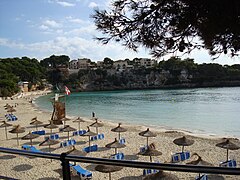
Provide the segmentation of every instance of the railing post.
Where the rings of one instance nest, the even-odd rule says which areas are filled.
[[[61,163],[62,167],[63,180],[71,180],[70,171],[69,161],[67,160],[66,159],[67,154],[66,153],[62,153],[60,156]]]

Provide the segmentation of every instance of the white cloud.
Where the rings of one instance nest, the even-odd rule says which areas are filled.
[[[42,24],[42,25],[38,27],[42,30],[48,30],[49,29],[48,26]]]
[[[90,8],[95,8],[99,6],[98,4],[94,2],[90,2],[88,6]]]
[[[64,7],[74,7],[76,4],[71,3],[63,1],[56,1],[56,3]]]
[[[59,28],[63,26],[61,24],[56,22],[57,21],[51,20],[45,20],[43,23],[43,25],[46,29],[46,27],[49,28]]]
[[[72,16],[69,16],[65,18],[70,22],[81,24],[85,22],[85,21],[79,18],[73,18]]]

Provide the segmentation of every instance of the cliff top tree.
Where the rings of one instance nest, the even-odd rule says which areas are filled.
[[[199,48],[207,49],[214,59],[223,53],[233,56],[237,56],[240,49],[240,0],[115,0],[112,7],[109,11],[103,10],[96,10],[92,16],[97,27],[105,36],[96,38],[104,44],[107,44],[109,41],[114,40],[135,51],[141,46],[149,48],[151,53],[155,57],[160,57],[166,54],[178,51],[183,53],[190,52],[194,49]]]

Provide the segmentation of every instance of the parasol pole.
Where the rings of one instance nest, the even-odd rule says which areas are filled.
[[[225,161],[228,161],[228,151],[229,151],[227,147],[227,160]]]
[[[182,153],[184,150],[184,144],[182,147]]]
[[[150,156],[150,162],[152,162],[152,156]]]
[[[91,151],[90,148],[90,135],[89,138],[89,151]]]
[[[120,139],[120,131],[119,133],[119,141]]]
[[[18,133],[16,133],[17,135],[17,145],[19,146]]]
[[[32,139],[30,137],[30,144],[32,147]]]
[[[96,132],[98,135],[98,127],[96,127]]]
[[[78,128],[80,132],[80,122],[78,122]]]
[[[8,139],[7,134],[7,127],[5,125],[5,128],[6,140]]]
[[[147,138],[147,147],[148,145],[148,136]]]
[[[68,132],[68,141],[69,139],[69,130]]]
[[[111,180],[111,172],[109,172],[109,180]]]

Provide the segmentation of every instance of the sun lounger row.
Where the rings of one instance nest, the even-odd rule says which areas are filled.
[[[72,146],[76,144],[76,140],[72,139],[68,140],[66,140],[60,143],[60,147],[63,147]]]
[[[143,174],[144,176],[149,174],[156,173],[160,170],[152,169],[143,169]]]
[[[59,139],[59,134],[51,134],[53,135],[45,136],[45,140],[50,139],[56,140]]]
[[[201,177],[198,176],[194,179],[196,180],[208,180],[208,176],[205,174],[203,175],[199,176]]]
[[[32,134],[45,135],[46,134],[45,130],[40,130],[36,131],[32,131]]]
[[[125,138],[121,138],[119,141],[120,144],[125,144],[126,142]]]
[[[145,146],[140,147],[140,152],[145,152],[147,150],[148,146],[147,145],[143,145]]]
[[[100,140],[104,139],[104,134],[98,134],[96,135],[91,137],[90,141],[91,139],[91,141]]]
[[[184,152],[182,152],[176,153],[172,155],[172,162],[174,163],[186,160],[190,158],[190,152],[188,151]]]
[[[6,114],[5,116],[8,121],[16,121],[18,119],[15,115],[11,114]]]
[[[111,159],[122,160],[124,159],[124,154],[122,153],[118,153],[110,156]]]
[[[221,162],[219,166],[222,167],[229,167],[236,168],[237,167],[237,163],[236,160],[227,160],[229,161]]]
[[[83,151],[88,152],[86,153],[97,151],[98,149],[98,145],[91,145],[93,146],[83,148]]]
[[[92,173],[89,171],[84,169],[79,165],[74,165],[70,164],[70,168],[72,173],[74,174],[72,175],[77,175],[81,178],[79,179],[91,179],[92,177]]]
[[[80,131],[75,131],[73,132],[73,136],[77,136],[85,134],[87,131],[85,130],[78,130]]]
[[[36,147],[28,145],[24,145],[23,144],[22,149],[25,150],[33,152],[42,152],[40,150],[36,149]]]

